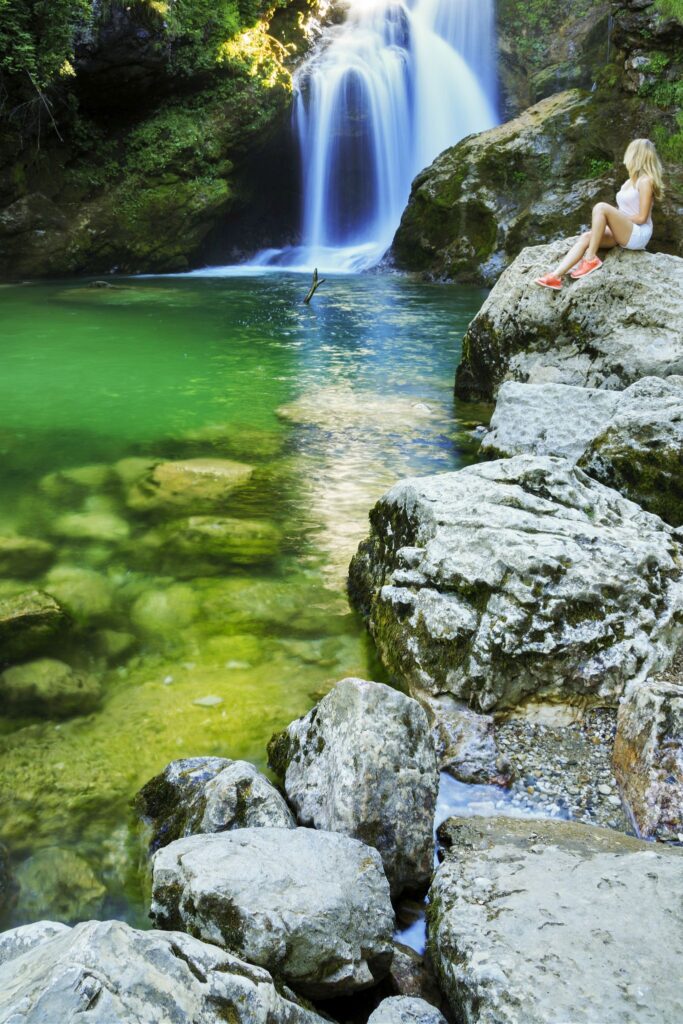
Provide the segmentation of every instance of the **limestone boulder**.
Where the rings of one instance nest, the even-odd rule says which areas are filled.
[[[435,752],[426,714],[416,701],[384,684],[351,678],[340,681],[307,715],[291,723],[284,732],[274,737],[269,746],[270,765],[282,778],[285,791],[300,824],[351,836],[379,850],[394,896],[406,889],[420,889],[431,877],[433,861],[433,823],[438,787],[438,776]]]
[[[626,684],[670,663],[683,635],[683,549],[673,529],[563,459],[522,455],[439,475],[402,481],[389,490],[371,512],[371,533],[350,564],[349,595],[364,615],[385,665],[417,690],[449,694],[481,712],[512,707],[532,698],[616,703]]]
[[[622,793],[642,837],[683,841],[683,681],[679,675],[677,681],[649,679],[629,686],[620,704],[613,753],[614,771]]]
[[[0,599],[0,664],[18,660],[44,650],[67,632],[71,623],[68,615],[55,598],[42,591],[34,589]]]
[[[0,932],[0,968],[4,963],[17,958],[37,946],[57,936],[62,935],[70,931],[68,926],[59,922],[39,921],[31,924]]]
[[[683,853],[670,847],[657,847],[606,829],[560,821],[499,818],[452,818],[441,827],[440,836],[448,850],[431,887],[428,911],[430,945],[437,975],[456,1018],[468,1024],[598,1024],[676,1024],[683,1015],[683,990],[680,984],[680,964],[683,953]]]
[[[54,548],[49,544],[39,539],[17,535],[0,536],[0,576],[8,576],[18,579],[29,579],[39,575],[51,565],[55,557]]]
[[[31,1024],[55,1024],[83,1017],[93,1024],[140,1021],[170,1024],[223,1024],[227,1019],[235,1024],[320,1024],[322,1018],[300,1004],[292,992],[276,987],[270,975],[264,970],[241,961],[225,951],[181,933],[136,930],[119,921],[89,921],[65,930],[44,921],[29,936],[24,928],[9,934],[13,957],[0,966],[0,1023],[9,1024],[20,1019]],[[43,941],[37,942],[41,928]]]
[[[190,514],[210,513],[225,509],[232,493],[248,482],[254,470],[250,465],[226,459],[208,458],[196,458],[186,460],[162,462],[155,464],[132,484],[127,493],[127,506],[137,512],[172,511]]]
[[[394,919],[388,883],[377,851],[343,835],[309,829],[249,828],[219,834],[194,836],[171,843],[154,854],[151,917],[161,927],[182,930],[225,948],[253,964],[261,965],[309,998],[323,998],[346,994],[372,986],[387,974],[391,962]]]
[[[674,376],[664,380],[644,379],[634,384],[625,391],[613,417],[593,440],[579,461],[579,465],[595,478],[616,489],[674,526],[683,525],[683,376]]]
[[[445,279],[491,285],[531,238],[543,242],[574,234],[582,226],[590,224],[592,206],[613,189],[611,163],[598,140],[587,131],[592,99],[578,90],[572,89],[544,98],[515,117],[487,131],[471,135],[441,153],[432,164],[417,175],[392,246],[393,259],[400,268],[422,272],[433,279]]]
[[[131,607],[131,620],[136,629],[146,636],[165,635],[173,635],[178,630],[191,624],[199,615],[199,604],[196,594],[190,586],[182,583],[176,583],[166,588],[145,590],[137,598]]]
[[[0,696],[3,702],[3,710],[11,714],[34,714],[52,718],[59,718],[88,713],[98,705],[102,693],[101,684],[97,676],[75,670],[67,664],[55,659],[44,658],[8,668],[0,676]]]
[[[138,793],[135,801],[137,813],[151,830],[150,852],[179,838],[199,833],[222,832],[237,828],[266,827],[295,828],[296,822],[284,799],[267,778],[248,762],[205,757],[178,760],[170,763],[161,774],[150,780]]]
[[[446,1024],[446,1020],[442,1013],[434,1006],[419,997],[407,996],[394,996],[384,999],[368,1018],[368,1024]]]
[[[456,395],[467,400],[492,399],[506,379],[532,383],[559,383],[619,391],[645,376],[663,377],[683,373],[683,260],[673,255],[618,249],[608,253],[600,271],[566,285],[557,293],[535,286],[535,278],[553,268],[569,245],[566,241],[525,248],[502,275],[467,330],[463,341],[462,358],[456,374]]]
[[[611,391],[569,385],[548,383],[535,384],[506,381],[500,386],[488,431],[482,440],[480,452],[488,458],[508,457],[521,454],[561,456],[575,462],[582,456],[590,444],[606,427],[615,413],[625,392]]]
[[[501,385],[489,431],[482,440],[481,453],[489,457],[508,456],[524,453],[562,456],[576,462],[591,475],[676,526],[683,523],[683,377],[674,375],[665,378],[645,377],[621,391],[611,391],[560,384],[525,384],[509,381]]]

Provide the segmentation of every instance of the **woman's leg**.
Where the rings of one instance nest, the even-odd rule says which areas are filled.
[[[554,276],[561,278],[579,261],[586,251],[590,242],[591,234],[589,231],[583,233],[554,271],[552,272]]]
[[[604,245],[604,238],[606,230],[610,230],[613,240],[612,245],[625,245],[630,238],[634,224],[629,218],[614,207],[606,203],[598,203],[593,207],[590,240],[586,252],[586,259],[591,260],[595,259],[598,249]]]

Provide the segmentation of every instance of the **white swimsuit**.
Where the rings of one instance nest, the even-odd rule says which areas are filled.
[[[616,197],[617,206],[620,211],[629,216],[634,216],[640,214],[640,195],[637,188],[628,180],[621,188]],[[629,240],[622,247],[626,249],[637,250],[645,249],[650,240],[653,230],[651,211],[648,220],[642,224],[634,224]]]

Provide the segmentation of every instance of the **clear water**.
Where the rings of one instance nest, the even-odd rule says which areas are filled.
[[[487,129],[496,123],[494,0],[350,0],[344,23],[327,27],[314,53],[297,74],[293,121],[301,156],[303,202],[300,245],[283,250],[269,250],[260,254],[255,263],[331,271],[357,271],[376,265],[389,248],[409,196],[411,181],[442,151],[469,134]]]
[[[452,384],[462,333],[484,297],[477,289],[425,286],[390,276],[338,277],[326,282],[308,308],[300,302],[307,288],[299,276],[273,276],[123,280],[120,288],[98,289],[78,281],[0,289],[0,465],[2,492],[0,532],[47,538],[56,548],[58,564],[72,569],[73,599],[83,604],[78,634],[53,654],[102,679],[104,696],[97,712],[60,722],[0,715],[0,835],[21,878],[28,879],[11,924],[41,917],[119,916],[144,926],[146,907],[137,869],[139,850],[129,832],[131,798],[143,783],[176,757],[206,754],[245,758],[265,769],[265,746],[271,734],[308,709],[336,681],[351,674],[384,679],[362,626],[345,599],[345,576],[349,559],[366,531],[368,508],[398,477],[452,469],[475,457],[471,429],[489,410],[453,405]],[[74,467],[113,463],[128,455],[167,459],[204,456],[236,459],[254,466],[254,476],[230,500],[229,515],[272,526],[277,541],[268,552],[246,549],[221,571],[190,571],[155,561],[142,541],[151,524],[126,506],[121,485],[56,486],[44,475]],[[60,516],[84,511],[122,517],[130,527],[126,542],[60,537]],[[131,635],[131,649],[107,660],[100,649],[103,628]],[[49,589],[54,576],[26,581],[0,580],[0,597],[38,585]],[[163,601],[173,599],[159,618],[135,616],[140,601]],[[219,699],[210,706],[193,703],[206,697]],[[105,601],[91,601],[91,586]]]

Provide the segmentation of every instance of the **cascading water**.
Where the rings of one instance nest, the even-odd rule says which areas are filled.
[[[495,124],[494,0],[349,0],[346,21],[325,31],[318,49],[297,75],[293,121],[301,151],[303,204],[300,246],[262,252],[255,260],[256,265],[311,269],[314,265],[328,272],[362,270],[377,264],[389,247],[408,198],[412,179],[443,150],[468,134],[483,130]]]

